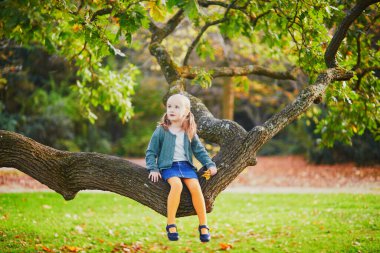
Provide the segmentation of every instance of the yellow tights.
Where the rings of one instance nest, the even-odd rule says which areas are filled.
[[[198,216],[200,226],[201,225],[207,225],[207,221],[205,203],[202,191],[198,180],[190,178],[184,178],[183,181],[185,183],[191,194],[194,207]],[[168,183],[170,184],[171,188],[168,196],[167,207],[167,224],[175,224],[176,213],[180,202],[180,198],[183,186],[181,179],[177,177],[173,177],[168,179]],[[176,228],[170,228],[169,230],[171,233],[176,232]],[[202,229],[201,233],[205,234],[209,231],[206,229]]]

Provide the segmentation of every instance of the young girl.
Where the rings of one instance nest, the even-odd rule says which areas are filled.
[[[166,229],[169,240],[176,241],[179,237],[175,223],[176,214],[180,201],[181,192],[183,188],[182,182],[185,183],[191,194],[193,204],[199,219],[199,226],[200,240],[203,242],[209,242],[211,237],[207,225],[205,202],[196,172],[197,168],[193,165],[192,158],[193,153],[202,165],[208,168],[211,176],[217,173],[216,165],[210,158],[207,152],[200,141],[196,131],[196,124],[194,120],[194,116],[190,110],[190,101],[186,96],[179,94],[174,94],[167,100],[166,111],[161,121],[152,136],[146,152],[146,162],[147,168],[150,172],[149,177],[153,182],[157,182],[161,178],[169,183],[171,188],[168,196],[167,205],[167,224]]]

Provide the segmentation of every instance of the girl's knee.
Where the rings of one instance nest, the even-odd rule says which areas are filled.
[[[200,186],[198,185],[190,185],[192,186],[188,187],[190,192],[193,194],[194,193],[199,194],[203,194]]]
[[[201,188],[198,180],[187,180],[186,183],[186,185],[191,192],[201,191]]]
[[[182,191],[183,187],[183,185],[180,179],[178,178],[170,178],[168,181],[171,187],[171,190],[180,191]]]
[[[176,183],[172,185],[171,184],[171,189],[172,189],[179,192],[183,190],[183,186],[181,182],[177,183]]]

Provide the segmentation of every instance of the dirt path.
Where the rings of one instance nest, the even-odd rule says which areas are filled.
[[[380,166],[368,167],[357,167],[353,164],[325,165],[316,165],[308,164],[306,160],[300,156],[273,156],[271,157],[259,157],[257,166],[251,167],[247,167],[225,191],[230,192],[271,193],[371,193],[380,194]],[[12,168],[0,168],[0,192],[50,191],[50,189],[40,183],[27,175]],[[129,160],[145,167],[145,159],[134,159],[130,158]]]

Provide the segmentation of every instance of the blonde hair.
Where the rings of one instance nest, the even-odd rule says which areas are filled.
[[[187,108],[189,112],[182,124],[182,128],[186,133],[188,136],[190,143],[191,141],[195,135],[197,130],[197,126],[195,122],[194,116],[190,109],[191,108],[191,104],[189,98],[179,93],[173,95],[169,97],[167,101],[171,98],[171,97],[180,95],[180,96],[185,107],[186,108]],[[167,113],[165,112],[158,124],[162,126],[165,130],[169,131],[168,127],[171,125],[171,121],[167,118]]]

